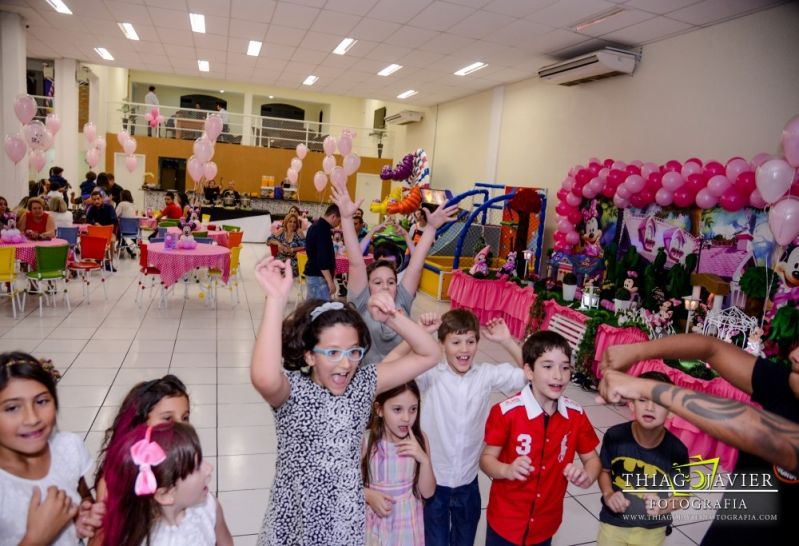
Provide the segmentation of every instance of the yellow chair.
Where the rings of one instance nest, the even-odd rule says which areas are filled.
[[[18,295],[21,291],[15,287],[16,275],[16,265],[15,260],[16,248],[12,246],[4,246],[0,248],[0,282],[6,286],[7,291],[0,291],[0,297],[9,297],[12,305],[12,316],[16,320],[16,307],[20,304]]]
[[[304,252],[300,252],[296,254],[298,266],[298,294],[296,302],[297,304],[301,301],[305,300],[307,291],[306,282],[304,271],[308,258],[307,254]]]
[[[209,224],[211,221],[211,215],[209,214],[202,214],[201,217],[201,223],[205,225]]]
[[[230,272],[229,279],[226,286],[231,290],[231,301],[233,301],[233,289],[235,288],[236,297],[235,302],[237,305],[240,301],[240,296],[239,281],[241,280],[239,268],[240,260],[240,254],[243,247],[239,246],[230,249]],[[213,284],[212,298],[216,304],[218,279],[222,277],[222,271],[212,267],[209,271]]]

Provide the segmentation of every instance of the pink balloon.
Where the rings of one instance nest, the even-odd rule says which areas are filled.
[[[750,194],[756,189],[755,173],[751,171],[746,171],[739,174],[735,180],[734,184],[737,190],[741,193],[745,195]]]
[[[657,165],[651,162],[645,162],[641,167],[641,175],[647,178],[653,173],[658,173],[659,171]]]
[[[43,169],[46,163],[46,158],[45,154],[43,150],[33,150],[30,155],[29,160],[30,164],[34,169],[38,173]]]
[[[658,205],[665,207],[671,205],[673,201],[673,193],[665,188],[662,188],[656,191],[655,200]]]
[[[359,168],[361,163],[361,159],[356,153],[351,153],[345,157],[343,161],[343,167],[345,172],[348,176],[353,174],[357,172]]]
[[[640,175],[636,174],[632,174],[626,178],[625,186],[630,190],[631,193],[637,193],[641,192],[644,188],[646,183],[645,179]]]
[[[352,150],[352,138],[348,133],[343,133],[339,138],[337,142],[338,149],[340,154],[344,156],[349,155]]]
[[[684,184],[684,180],[680,173],[674,171],[670,171],[663,174],[662,181],[662,186],[668,190],[674,192],[678,189]]]
[[[565,233],[570,231],[574,229],[574,226],[566,219],[562,219],[557,222],[557,228],[559,232],[563,232]]]
[[[336,161],[334,156],[328,154],[322,161],[322,165],[324,173],[331,174],[333,170],[336,165]],[[331,136],[327,138],[332,138]]]
[[[137,147],[137,143],[134,137],[130,137],[123,143],[123,148],[124,152],[128,155],[134,154]]]
[[[575,179],[573,177],[569,176],[565,178],[562,184],[562,188],[570,192],[573,188],[575,183]]]
[[[216,176],[218,172],[218,167],[216,163],[211,160],[203,165],[203,175],[206,180],[213,180]]]
[[[335,152],[336,146],[336,142],[334,137],[329,135],[324,139],[323,143],[323,147],[324,153],[328,156],[332,156]]]
[[[326,187],[328,182],[327,175],[322,171],[317,171],[314,176],[313,180],[314,186],[318,192],[322,192]]]
[[[718,203],[718,199],[716,195],[712,193],[709,187],[701,190],[697,193],[696,198],[696,205],[703,209],[707,209],[715,207]]]
[[[292,184],[296,184],[298,179],[298,173],[296,170],[289,168],[287,171],[287,177]]]
[[[52,147],[53,143],[53,136],[49,131],[45,129],[40,145],[40,149],[47,151]]]
[[[221,133],[223,129],[223,121],[220,115],[214,113],[209,115],[206,119],[204,125],[204,129],[206,134],[211,141],[215,141]]]
[[[157,107],[153,107],[150,113],[150,126],[152,129],[156,129],[158,125],[159,121],[158,121],[161,117],[159,111]]]
[[[25,94],[21,94],[15,99],[14,106],[14,110],[18,120],[24,125],[29,123],[33,118],[37,109],[37,105],[35,99],[29,95]]]
[[[338,186],[346,183],[347,176],[344,168],[340,166],[336,166],[332,171],[331,175],[331,179],[334,185]]]
[[[626,168],[627,166],[624,162],[620,161],[614,161],[611,168],[625,172],[626,172]]]
[[[125,163],[126,167],[130,173],[136,170],[138,164],[138,160],[136,156],[130,153],[125,159]]]
[[[575,231],[571,231],[566,234],[565,240],[568,244],[572,245],[576,245],[580,240],[579,234]]]
[[[751,167],[748,162],[741,158],[734,158],[727,164],[725,173],[728,179],[732,181],[736,180],[740,174],[746,172],[751,171]]]
[[[94,143],[95,147],[99,150],[101,154],[104,153],[107,147],[107,143],[105,137],[101,136],[98,136]]]
[[[617,194],[616,194],[613,199],[614,204],[617,208],[622,209],[628,208],[629,204],[630,204],[628,200],[623,198]]]
[[[716,197],[720,197],[727,192],[727,191],[731,186],[730,182],[726,176],[720,175],[716,175],[711,178],[708,182],[707,189],[712,195]],[[711,208],[709,207],[702,207],[705,208]]]
[[[771,159],[758,167],[756,173],[756,185],[761,195],[767,203],[774,203],[786,194],[792,185],[795,169],[782,159]]]
[[[193,148],[194,156],[202,163],[210,161],[214,154],[213,141],[206,136],[204,135],[194,141]]]
[[[91,169],[94,169],[98,163],[100,154],[98,148],[89,148],[85,154],[85,158],[86,162]]]
[[[45,124],[48,131],[54,136],[56,135],[61,126],[61,122],[57,114],[51,113],[46,116]]]
[[[589,183],[583,187],[582,194],[586,199],[592,199],[596,197],[600,193],[595,186]]]
[[[626,185],[622,185],[617,188],[616,192],[616,196],[618,196],[622,199],[628,200],[632,195],[632,193]]]
[[[757,169],[761,165],[770,160],[776,158],[772,154],[765,152],[760,152],[753,157],[751,163],[753,168]]]
[[[703,163],[699,158],[693,157],[686,160],[686,163],[691,162],[695,163],[701,167],[702,165],[703,167]]]
[[[158,115],[157,120],[158,124],[163,124],[165,121],[165,117],[162,115]]]
[[[725,175],[726,171],[725,167],[717,161],[711,161],[706,163],[704,167],[704,173],[708,179],[714,176],[719,175]]]
[[[682,169],[682,166],[679,161],[673,160],[669,160],[665,165],[665,170],[668,172],[680,173]]]
[[[85,123],[83,127],[83,133],[88,143],[92,143],[96,140],[97,136],[96,127],[93,122],[89,121],[90,122]]]
[[[756,189],[751,192],[749,202],[752,207],[760,209],[764,209],[767,205],[766,201],[762,197],[757,189]]]
[[[291,161],[291,168],[299,173],[302,167],[302,161],[298,158],[294,157]]]
[[[676,206],[683,208],[690,206],[694,201],[695,198],[693,193],[687,188],[683,187],[679,187],[678,189],[673,192],[673,201]]]
[[[694,162],[686,162],[683,166],[681,172],[682,176],[687,179],[691,174],[696,174],[702,172],[702,167]]]
[[[130,137],[128,133],[128,132],[123,130],[117,133],[117,140],[120,145],[120,146],[124,146],[124,144]]]
[[[28,145],[32,149],[42,149],[46,139],[46,128],[42,122],[38,120],[34,120],[23,127],[23,134]]]
[[[198,182],[201,180],[204,174],[204,163],[200,161],[197,157],[191,156],[187,162],[187,170],[189,174],[193,181]]]
[[[302,160],[306,157],[308,150],[307,146],[303,143],[299,143],[296,147],[295,151],[297,156],[300,160]]]
[[[779,245],[784,246],[792,242],[799,234],[799,199],[790,196],[782,199],[772,206],[768,216],[769,227],[774,235],[774,239]]]
[[[574,207],[575,207],[579,206],[582,201],[581,197],[578,196],[573,193],[570,192],[567,196],[566,198],[566,202],[570,205]]]
[[[782,142],[783,152],[788,163],[791,167],[799,168],[799,114],[790,120],[783,129],[782,138]]]
[[[24,157],[27,151],[27,145],[22,135],[18,134],[11,135],[6,135],[4,141],[4,147],[8,156],[16,166]]]
[[[731,188],[719,198],[719,204],[726,210],[730,212],[735,212],[746,206],[748,200],[744,196],[737,192],[734,188]]]

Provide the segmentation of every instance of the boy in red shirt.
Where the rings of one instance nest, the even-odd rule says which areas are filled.
[[[488,504],[486,546],[549,545],[562,520],[564,498],[568,482],[586,489],[596,480],[601,470],[601,463],[596,450],[599,440],[581,406],[562,395],[571,378],[571,349],[564,337],[554,332],[540,331],[528,337],[522,348],[525,375],[530,382],[520,393],[494,406],[491,411],[485,429],[485,447],[481,457],[480,468],[493,480]],[[582,466],[572,463],[575,453],[581,458]]]
[[[168,219],[180,219],[183,215],[181,207],[174,202],[175,195],[172,191],[167,191],[164,198],[166,207],[161,211],[161,218]]]

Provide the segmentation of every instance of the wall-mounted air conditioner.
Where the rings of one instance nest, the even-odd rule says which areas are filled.
[[[637,53],[625,50],[613,48],[606,48],[601,50],[590,53],[543,67],[537,72],[540,78],[549,82],[566,86],[570,86],[624,74],[632,74],[636,67],[639,57]]]
[[[406,124],[419,122],[422,120],[423,116],[422,112],[407,110],[403,110],[398,113],[385,117],[385,122],[389,123],[402,125]]]

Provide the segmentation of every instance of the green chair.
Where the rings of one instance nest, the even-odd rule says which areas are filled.
[[[192,232],[192,234],[195,238],[199,237],[204,238],[208,237],[208,231],[195,231],[197,232]]]
[[[178,227],[180,224],[179,220],[163,220],[158,223],[158,227],[162,227],[166,228],[171,227]]]
[[[229,225],[224,225],[223,223],[222,228],[223,230],[229,232],[238,232],[242,230],[239,226]]]
[[[29,283],[28,290],[23,293],[22,307],[23,313],[26,305],[26,297],[28,293],[39,295],[39,315],[42,316],[42,300],[51,298],[55,306],[55,297],[58,292],[58,281],[64,282],[63,292],[68,311],[72,311],[67,290],[67,262],[69,245],[62,246],[39,246],[35,247],[36,261],[36,269],[25,274]]]

